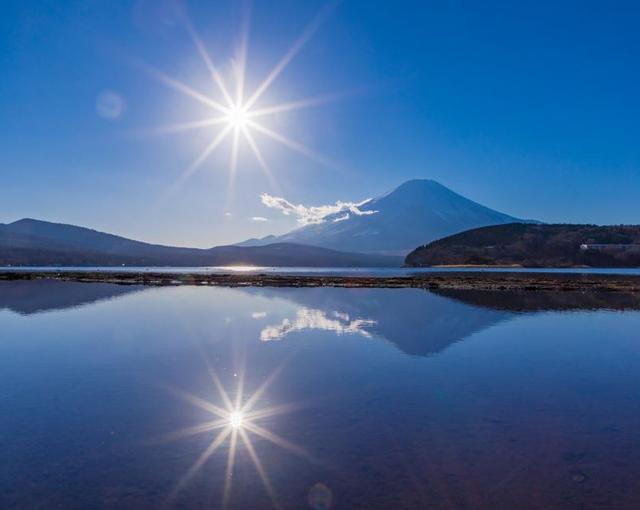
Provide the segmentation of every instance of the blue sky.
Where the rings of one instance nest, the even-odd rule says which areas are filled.
[[[296,221],[260,204],[263,191],[307,206],[362,199],[385,192],[409,178],[433,178],[475,201],[510,214],[552,222],[640,223],[640,96],[637,91],[640,80],[640,9],[635,2],[605,2],[345,1],[337,5],[259,101],[260,107],[330,93],[338,96],[331,102],[270,117],[264,123],[329,161],[310,158],[257,133],[256,139],[277,185],[266,178],[248,147],[242,145],[232,191],[229,186],[229,143],[223,144],[189,179],[175,183],[216,133],[216,128],[142,137],[142,129],[205,118],[213,113],[206,106],[166,86],[140,66],[141,61],[215,98],[220,99],[172,1],[4,1],[0,21],[0,223],[28,217],[79,224],[148,241],[205,247],[294,228]],[[247,91],[257,86],[327,3],[312,1],[255,1],[251,4],[189,0],[184,5],[214,62],[229,77],[244,13],[250,10]],[[109,102],[110,93],[122,99],[123,108]]]

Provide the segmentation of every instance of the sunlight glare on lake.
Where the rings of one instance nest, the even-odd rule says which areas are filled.
[[[247,265],[249,266],[218,266],[214,268],[217,269],[226,270],[236,272],[252,272],[269,269],[265,266],[253,266]]]
[[[236,390],[235,399],[230,395],[213,369],[211,361],[204,357],[213,383],[217,390],[221,405],[208,401],[197,396],[174,388],[170,389],[175,395],[198,408],[207,412],[216,418],[184,429],[167,437],[180,438],[221,430],[212,436],[211,442],[200,454],[174,488],[170,498],[173,499],[191,483],[193,479],[217,450],[228,443],[228,449],[223,496],[223,507],[225,507],[230,496],[239,444],[243,445],[258,474],[261,481],[274,506],[278,507],[277,497],[268,473],[253,443],[252,435],[268,441],[285,450],[311,460],[307,451],[257,423],[261,420],[291,411],[294,406],[288,405],[273,406],[257,409],[260,400],[278,375],[282,367],[274,370],[248,398],[244,398],[244,372],[239,373],[238,384]]]
[[[239,411],[232,412],[229,418],[229,422],[232,428],[236,429],[240,428],[243,424],[243,413]]]

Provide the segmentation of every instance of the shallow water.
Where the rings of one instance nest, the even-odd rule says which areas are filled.
[[[271,267],[247,266],[193,267],[149,267],[115,266],[92,267],[84,266],[74,266],[56,267],[46,266],[40,267],[18,266],[0,267],[1,271],[27,272],[96,272],[111,273],[115,272],[134,273],[144,272],[165,273],[214,274],[227,274],[231,273],[248,274],[296,275],[307,276],[377,276],[384,277],[407,276],[426,273],[479,272],[531,273],[572,274],[640,275],[640,268],[529,268],[507,267],[428,267],[424,268],[382,267]]]
[[[613,294],[601,296],[567,293],[429,292],[418,289],[277,288],[241,289],[184,286],[156,288],[46,281],[0,283],[0,508],[222,508],[259,509],[266,508],[638,508],[640,504],[640,334],[640,314],[633,299]],[[226,401],[215,384],[215,376],[233,403],[243,380],[241,404],[250,404],[255,417],[236,429],[225,423],[212,430]],[[208,453],[220,433],[219,447]]]

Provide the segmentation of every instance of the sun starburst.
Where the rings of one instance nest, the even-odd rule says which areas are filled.
[[[257,87],[248,95],[246,88],[247,74],[248,16],[242,26],[231,79],[226,79],[213,62],[202,39],[184,11],[181,12],[186,29],[213,82],[218,98],[201,92],[191,86],[165,74],[161,71],[146,65],[141,66],[166,86],[200,103],[212,111],[211,115],[203,119],[172,124],[141,131],[153,134],[173,133],[190,130],[206,129],[216,126],[220,129],[180,176],[179,182],[185,180],[201,167],[217,149],[230,139],[230,187],[235,176],[241,147],[248,147],[259,166],[274,187],[275,181],[271,171],[260,150],[256,136],[266,137],[292,150],[326,164],[331,164],[328,160],[307,147],[268,126],[268,117],[302,108],[315,106],[334,99],[337,95],[327,95],[285,102],[281,104],[257,106],[268,90],[309,40],[333,7],[333,3],[328,5],[320,12]]]

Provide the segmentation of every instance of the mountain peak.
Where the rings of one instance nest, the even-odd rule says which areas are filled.
[[[436,181],[431,179],[422,179],[414,178],[406,181],[389,191],[378,197],[373,200],[376,200],[393,194],[400,193],[404,193],[410,191],[429,189],[434,189],[441,188],[447,189],[443,185]]]
[[[31,218],[23,218],[13,222],[8,224],[8,225],[15,226],[27,224],[38,223],[50,223],[45,221]]]
[[[405,187],[426,186],[432,186],[445,187],[437,181],[430,179],[425,179],[415,178],[406,181],[399,185],[396,189],[407,188]]]
[[[454,192],[439,182],[432,179],[411,179],[400,184],[393,192],[408,192],[429,191],[434,192],[445,191],[453,194]]]

